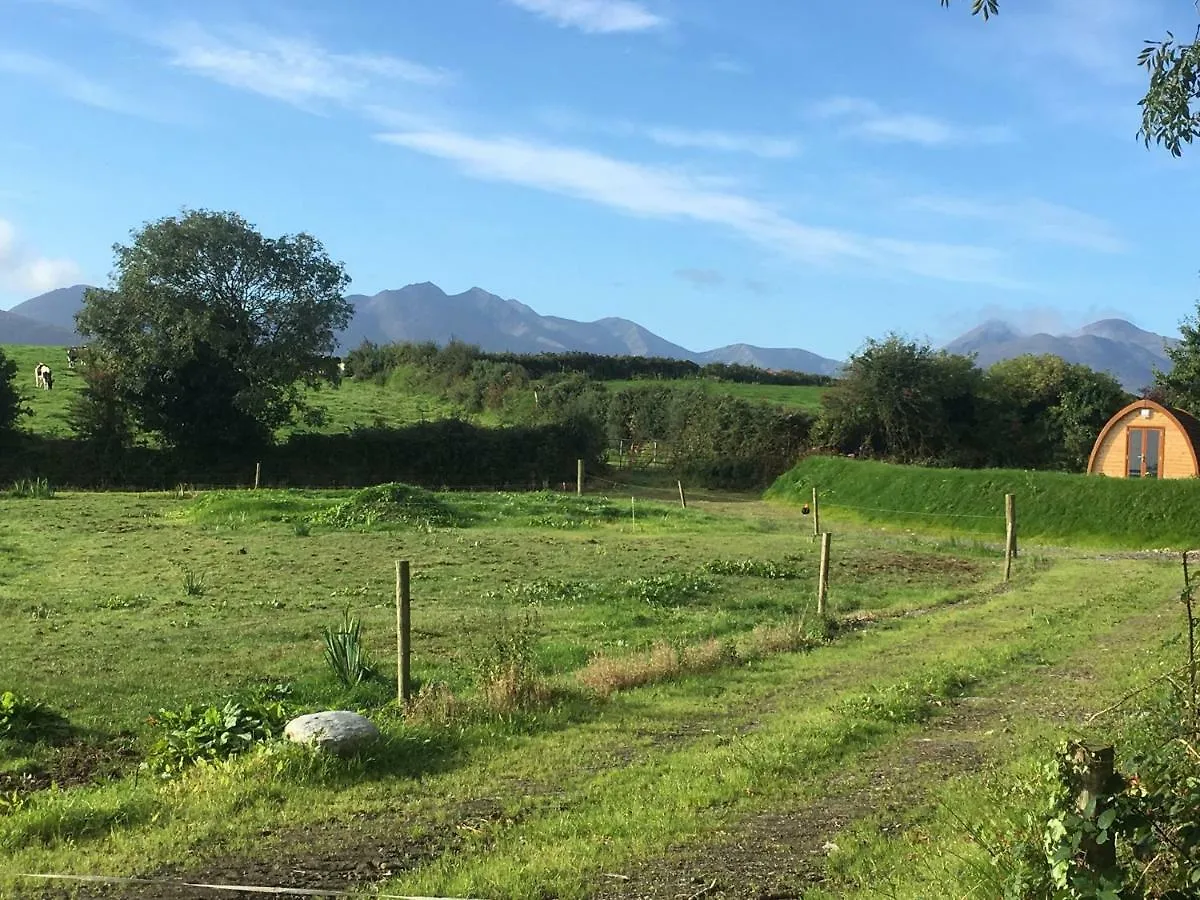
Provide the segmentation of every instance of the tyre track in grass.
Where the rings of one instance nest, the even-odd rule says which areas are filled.
[[[590,896],[603,900],[686,900],[690,898],[753,898],[757,900],[800,898],[822,886],[834,896],[846,896],[847,885],[827,883],[827,860],[844,828],[869,818],[885,834],[898,836],[918,821],[930,802],[930,791],[957,776],[970,776],[1015,754],[1019,749],[999,736],[1012,729],[1007,724],[1018,718],[1052,721],[1060,733],[1078,733],[1087,727],[1087,719],[1121,697],[1120,679],[1104,679],[1093,664],[1097,649],[1090,646],[1055,664],[1032,667],[1034,677],[1011,677],[995,684],[987,692],[954,700],[929,726],[899,742],[862,755],[860,771],[850,771],[829,780],[827,795],[810,801],[748,816],[699,844],[678,845],[620,875],[610,873],[595,880]],[[1162,611],[1133,617],[1094,637],[1106,652],[1131,655],[1152,650],[1171,631]],[[1060,688],[1048,694],[1046,684]]]

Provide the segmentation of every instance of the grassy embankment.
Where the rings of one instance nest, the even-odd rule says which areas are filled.
[[[815,876],[830,877],[827,896],[851,896],[875,862],[916,885],[905,897],[954,883],[985,855],[962,838],[937,802],[952,775],[963,797],[988,797],[993,771],[1031,765],[1064,733],[1087,732],[1080,719],[1174,656],[1173,569],[1148,561],[1088,563],[1021,558],[1013,588],[997,593],[998,560],[986,550],[854,529],[840,531],[830,602],[835,617],[866,608],[888,624],[838,633],[827,643],[786,639],[803,626],[811,636],[815,550],[795,509],[755,502],[694,502],[687,512],[663,503],[618,501],[553,495],[426,495],[392,521],[363,525],[328,514],[347,494],[266,491],[185,495],[64,494],[48,500],[0,499],[0,610],[8,624],[0,685],[47,700],[92,734],[81,744],[98,752],[124,740],[140,754],[157,732],[146,716],[189,701],[214,702],[251,685],[290,681],[295,702],[306,708],[363,705],[382,726],[386,740],[366,759],[335,765],[305,765],[289,754],[253,755],[164,785],[116,763],[108,781],[40,792],[0,820],[0,893],[31,889],[8,872],[181,873],[194,880],[295,884],[300,869],[310,885],[382,880],[392,891],[458,896],[587,896],[670,884],[681,852],[702,872],[765,813],[801,817],[810,836],[833,839],[848,820],[844,851],[794,859],[769,878],[815,890]],[[521,621],[539,673],[555,691],[536,709],[404,717],[387,703],[393,638],[392,561],[399,556],[413,561],[415,675],[421,683],[443,680],[464,703],[481,695],[478,662]],[[379,682],[347,692],[330,679],[321,657],[320,632],[348,604],[363,618],[368,646],[382,662]],[[963,693],[1013,704],[950,742],[939,767],[913,766],[911,755]],[[955,852],[919,879],[893,843],[871,844],[872,815],[893,816],[908,847],[929,833]],[[855,805],[879,769],[909,798],[896,811]],[[768,877],[747,866],[714,873],[728,896],[742,896],[752,880]],[[670,643],[693,668],[645,663],[655,642]],[[6,756],[2,772],[56,763],[53,752]],[[596,693],[596,673],[627,689]]]
[[[1020,537],[1029,541],[1084,546],[1110,546],[1131,549],[1188,549],[1200,546],[1200,481],[1193,479],[1149,481],[1035,471],[935,469],[813,455],[779,478],[766,493],[766,498],[796,504],[810,501],[813,486],[819,489],[822,517],[835,516],[837,520],[900,525],[1004,540],[1004,494],[1015,494]]]

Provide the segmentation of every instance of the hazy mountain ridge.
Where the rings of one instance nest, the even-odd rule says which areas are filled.
[[[607,317],[590,323],[540,314],[517,300],[503,298],[477,287],[452,296],[427,281],[371,295],[355,294],[348,297],[356,312],[350,325],[338,338],[343,353],[363,342],[428,341],[444,344],[455,338],[494,352],[505,351],[525,353],[581,351],[609,355],[654,356],[690,360],[702,365],[716,362],[835,375],[843,363],[797,348],[765,348],[739,343],[697,353],[672,342],[625,318]],[[1025,353],[1058,355],[1069,361],[1113,374],[1128,391],[1139,391],[1153,382],[1153,368],[1169,369],[1171,365],[1163,346],[1179,343],[1176,339],[1146,331],[1122,319],[1103,319],[1069,334],[1026,333],[1001,320],[987,321],[944,345],[949,352],[973,354],[981,367]],[[81,306],[85,285],[74,285],[33,298],[0,315],[0,343],[36,343],[68,345],[79,340],[74,332],[74,314]]]
[[[68,346],[78,342],[78,338],[74,331],[8,311],[0,311],[0,343],[43,345],[57,345]]]
[[[612,316],[588,323],[555,316],[543,316],[517,300],[505,299],[477,287],[452,296],[427,281],[371,295],[355,294],[347,296],[356,311],[349,327],[338,336],[343,353],[367,340],[379,343],[399,341],[433,341],[442,345],[455,338],[479,346],[486,351],[530,353],[579,351],[608,355],[651,356],[691,360],[700,364],[722,362],[833,375],[842,363],[801,349],[755,347],[741,343],[697,353],[661,337],[633,321]],[[12,313],[59,329],[55,337],[43,341],[17,340],[0,318],[0,343],[71,343],[78,340],[74,334],[74,314],[81,306],[86,285],[78,285],[37,296],[14,307]]]
[[[1108,319],[1095,322],[1069,334],[1057,335],[1041,332],[1030,334],[1021,332],[1009,323],[997,320],[985,322],[945,345],[947,352],[976,354],[977,365],[985,368],[998,361],[1029,353],[1057,355],[1070,362],[1084,364],[1096,370],[1110,373],[1128,390],[1136,392],[1153,384],[1153,369],[1169,370],[1172,365],[1164,347],[1177,345],[1178,340],[1141,329],[1125,320]]]

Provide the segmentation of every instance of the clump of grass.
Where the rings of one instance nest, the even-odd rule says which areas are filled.
[[[25,478],[14,481],[10,489],[7,493],[9,497],[24,499],[50,499],[54,497],[55,491],[46,478]]]
[[[658,641],[647,651],[614,658],[603,653],[593,656],[589,663],[576,673],[577,680],[600,699],[606,699],[614,693],[668,680],[678,676],[681,670],[680,654],[676,648],[663,641]]]
[[[360,619],[351,615],[348,606],[340,624],[332,628],[327,625],[324,630],[324,657],[336,678],[343,686],[350,688],[374,677],[377,668],[362,642]]]
[[[114,594],[100,600],[97,604],[98,608],[108,610],[115,610],[143,608],[151,604],[154,600],[152,596],[141,594]]]
[[[183,573],[183,588],[185,595],[189,596],[198,597],[202,596],[206,593],[207,587],[206,581],[202,573],[201,573],[189,566],[184,568]]]
[[[754,577],[773,580],[794,579],[802,577],[804,573],[799,569],[787,566],[771,561],[750,559],[734,560],[726,560],[714,559],[704,564],[703,570],[709,574]]]
[[[550,699],[551,692],[548,684],[538,668],[536,657],[537,643],[541,635],[541,620],[535,608],[528,605],[515,621],[502,611],[487,628],[492,640],[475,651],[473,659],[482,700],[486,709],[495,714],[505,715],[542,706]]]
[[[301,537],[308,537],[311,533],[311,528],[308,522],[302,520],[293,522],[293,531],[296,536]]]
[[[661,575],[649,576],[625,581],[623,585],[624,591],[631,599],[640,600],[654,606],[676,606],[713,592],[717,589],[717,583],[707,576],[690,573],[670,572]]]
[[[920,680],[907,680],[874,688],[868,692],[844,699],[837,707],[844,715],[875,721],[885,721],[906,724],[922,722],[931,717],[936,708],[958,695],[976,679],[966,670],[949,669],[932,673]]]
[[[414,527],[427,530],[437,527],[453,527],[464,524],[462,516],[448,504],[429,491],[403,483],[389,483],[359,490],[345,501],[325,511],[317,513],[310,520],[315,523],[339,528],[374,527]]]
[[[772,655],[812,649],[827,641],[828,635],[812,630],[803,619],[794,619],[781,624],[756,626],[747,638],[742,653],[748,658],[758,658]]]
[[[468,706],[443,682],[429,682],[421,686],[416,695],[409,700],[404,709],[404,718],[406,723],[436,726],[445,726],[462,718],[466,713]]]

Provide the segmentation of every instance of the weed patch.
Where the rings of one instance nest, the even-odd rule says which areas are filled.
[[[421,488],[399,483],[390,483],[363,489],[354,493],[349,499],[326,511],[317,513],[311,517],[312,523],[339,528],[413,528],[426,530],[460,526],[466,524],[465,518],[451,506],[431,492]]]

